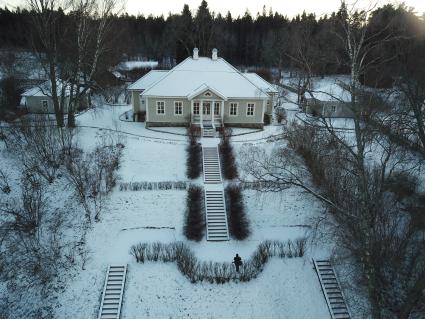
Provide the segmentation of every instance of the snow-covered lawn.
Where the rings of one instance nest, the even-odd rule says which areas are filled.
[[[200,284],[192,284],[180,274],[175,265],[169,264],[150,263],[142,265],[129,264],[128,280],[122,318],[275,318],[300,318],[329,318],[329,313],[325,304],[316,275],[309,262],[301,258],[285,260],[273,259],[267,264],[263,273],[256,279],[248,283],[233,283],[222,285]]]
[[[88,255],[84,270],[77,269],[69,279],[64,292],[58,295],[60,306],[56,311],[57,318],[95,318],[99,306],[107,265],[112,263],[129,264],[128,275],[123,306],[122,318],[315,318],[327,318],[329,313],[310,259],[317,251],[309,251],[304,258],[288,259],[271,259],[259,277],[248,283],[233,283],[221,285],[209,284],[191,284],[177,269],[176,265],[156,263],[137,264],[129,252],[131,245],[141,242],[159,241],[163,242],[186,241],[182,233],[184,220],[186,191],[119,191],[117,187],[111,195],[100,222],[94,224],[87,236]],[[87,148],[93,145],[95,140],[103,135],[124,132],[125,147],[119,172],[122,181],[162,181],[185,180],[185,157],[186,137],[172,134],[147,130],[142,123],[118,121],[119,115],[128,110],[129,106],[105,106],[101,111],[84,113],[78,117],[80,143]],[[308,235],[312,218],[321,214],[322,208],[317,201],[297,190],[289,190],[280,194],[262,194],[256,191],[246,190],[244,195],[252,232],[251,236],[243,242],[234,241],[213,243],[204,240],[199,243],[186,242],[200,260],[231,261],[236,252],[248,259],[260,242],[267,239],[286,240]],[[254,141],[268,147],[274,142],[266,142],[267,137],[281,132],[282,126],[268,126],[264,131],[233,137],[236,149]]]

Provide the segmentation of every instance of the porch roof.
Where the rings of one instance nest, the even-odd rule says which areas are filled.
[[[204,83],[196,89],[191,93],[187,95],[187,98],[190,100],[201,94],[205,92],[210,91],[224,100],[227,101],[227,96],[224,95],[220,92],[214,88]]]

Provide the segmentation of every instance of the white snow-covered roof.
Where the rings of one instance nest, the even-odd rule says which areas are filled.
[[[22,95],[24,97],[29,97],[33,96],[38,97],[48,97],[52,95],[51,90],[51,85],[50,81],[45,81],[39,85],[31,88],[25,91]],[[66,84],[65,91],[65,96],[69,96],[70,92],[70,84],[58,80],[57,83],[57,90],[58,94],[61,94],[62,86]],[[80,92],[84,91],[84,87],[80,87]]]
[[[244,73],[243,75],[257,86],[261,88],[265,91],[271,93],[278,93],[278,91],[275,86],[270,83],[257,74],[255,73]]]
[[[314,87],[311,93],[307,93],[307,98],[311,98],[311,94],[315,99],[322,101],[338,101],[349,102],[351,99],[351,95],[349,91],[344,88],[347,84],[348,80],[345,76],[340,76],[338,77],[327,77],[323,79],[317,80],[313,82]]]
[[[205,84],[202,84],[202,85],[189,94],[188,93],[187,97],[189,100],[192,99],[197,96],[206,91],[210,91],[220,97],[225,100],[227,100],[227,97],[225,96],[220,92],[214,88],[209,86]]]
[[[207,88],[212,88],[226,98],[268,98],[268,93],[251,81],[221,57],[215,60],[205,57],[200,57],[196,59],[189,57],[167,73],[163,78],[142,93],[143,96],[180,97],[186,97],[190,95],[203,85]]]
[[[163,70],[152,70],[146,74],[138,80],[130,85],[129,84],[128,90],[145,90],[160,80],[165,76],[166,76],[169,71]]]
[[[159,61],[124,61],[126,62],[121,62],[117,67],[118,70],[129,71],[136,69],[152,69],[157,67],[159,63],[157,62]]]

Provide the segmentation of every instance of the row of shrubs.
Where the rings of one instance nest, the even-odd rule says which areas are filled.
[[[231,236],[235,239],[240,240],[244,240],[250,235],[250,231],[249,222],[245,212],[245,207],[243,201],[243,196],[241,187],[237,185],[228,185],[225,190],[226,205],[228,220],[229,232]]]
[[[190,185],[188,189],[187,200],[186,198],[187,205],[185,217],[185,222],[183,230],[184,234],[187,239],[191,240],[198,241],[202,240],[204,234],[206,221],[205,223],[204,202],[204,195],[203,188],[198,186]]]
[[[162,190],[186,190],[188,187],[188,183],[185,181],[166,181],[162,182],[123,182],[119,184],[119,191],[141,191]]]
[[[199,178],[202,172],[202,147],[199,142],[200,132],[200,128],[192,125],[188,128],[187,133],[189,141],[189,144],[186,149],[187,153],[187,159],[186,163],[187,167],[187,177],[190,179],[194,179]]]
[[[140,243],[132,246],[130,251],[138,263],[151,262],[176,262],[179,271],[189,279],[192,283],[203,282],[222,284],[232,281],[236,281],[247,282],[257,277],[263,270],[265,265],[271,257],[288,258],[300,257],[304,256],[306,248],[306,238],[301,238],[294,241],[289,240],[285,242],[275,241],[265,241],[260,244],[248,260],[244,260],[239,273],[235,272],[235,267],[229,262],[220,262],[202,261],[198,260],[193,252],[183,242],[177,242],[165,244],[160,242],[150,243]]]
[[[231,136],[231,129],[226,128],[221,136],[221,141],[219,145],[219,150],[222,172],[225,179],[230,180],[236,179],[239,176],[238,173],[236,162],[232,146],[230,142]]]

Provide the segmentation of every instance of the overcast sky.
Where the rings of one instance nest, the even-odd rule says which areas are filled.
[[[244,14],[247,9],[250,11],[251,15],[255,16],[257,12],[261,12],[265,4],[268,13],[270,7],[275,11],[283,14],[292,17],[304,10],[308,12],[315,12],[317,16],[335,11],[339,8],[340,0],[209,0],[208,3],[211,10],[217,13],[221,12],[223,15],[230,11],[233,17]],[[169,12],[174,13],[181,12],[184,4],[187,3],[192,11],[195,12],[197,7],[201,4],[201,0],[120,0],[125,2],[125,10],[130,14],[143,14],[146,16],[150,14],[157,15],[168,15]],[[407,5],[413,7],[415,11],[421,14],[425,11],[425,0],[403,0]],[[24,5],[25,0],[0,0],[0,6],[2,7],[6,5],[11,8]],[[393,1],[379,0],[380,4],[402,2],[397,0]],[[372,0],[359,0],[360,2],[368,3]],[[347,0],[348,3],[356,0]]]

